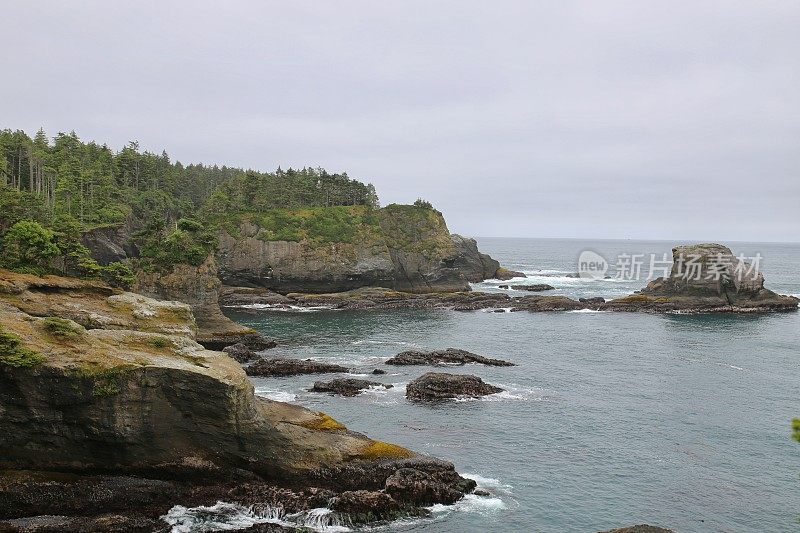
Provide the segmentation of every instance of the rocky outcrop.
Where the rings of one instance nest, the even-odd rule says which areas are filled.
[[[53,527],[63,532],[88,523],[96,531],[137,530],[139,516],[144,527],[177,503],[212,504],[246,481],[260,486],[307,487],[334,496],[350,490],[384,491],[395,502],[391,508],[410,509],[415,502],[389,492],[385,483],[397,470],[412,468],[438,486],[453,469],[452,464],[421,457],[408,450],[352,432],[325,414],[257,397],[240,364],[222,353],[207,350],[195,341],[195,325],[190,306],[112,290],[101,284],[54,277],[39,278],[0,271],[0,338],[3,343],[0,368],[0,470],[28,471],[26,479],[0,477],[0,518],[11,519],[55,513],[82,518],[77,525],[64,522]],[[455,490],[464,485],[462,477],[453,478]],[[47,497],[57,491],[66,499]]]
[[[491,366],[515,366],[514,363],[509,362],[498,359],[487,358],[464,350],[452,348],[430,351],[406,351],[400,353],[386,361],[386,364],[402,366],[407,365],[463,365],[469,363],[481,364]]]
[[[303,360],[279,358],[262,358],[251,364],[245,368],[247,375],[260,377],[279,376],[289,376],[309,374],[330,373],[346,373],[350,370],[340,365],[316,361],[309,359]]]
[[[508,287],[515,290],[533,292],[539,292],[551,290],[556,289],[552,285],[546,284],[533,284],[529,285],[515,285]]]
[[[221,280],[226,285],[261,288],[284,293],[301,291],[310,293],[347,291],[363,287],[382,287],[414,293],[464,291],[469,289],[469,282],[494,277],[500,268],[499,263],[487,255],[480,253],[474,240],[450,234],[442,216],[438,211],[412,206],[391,205],[374,212],[372,224],[363,223],[353,235],[336,242],[311,238],[298,241],[275,240],[258,225],[256,217],[242,220],[236,228],[220,231],[217,255]]]
[[[452,399],[462,397],[479,397],[502,392],[503,389],[484,383],[478,376],[430,372],[410,382],[406,389],[406,396],[409,400],[424,401],[432,401]]]
[[[209,349],[219,350],[229,345],[242,343],[254,349],[265,342],[257,332],[237,324],[222,314],[218,301],[221,284],[217,274],[217,264],[212,254],[200,265],[179,264],[172,266],[168,272],[138,270],[132,291],[157,299],[181,301],[190,305],[193,313],[197,320],[198,330],[197,341]]]
[[[120,262],[139,256],[139,250],[133,237],[136,227],[135,221],[130,217],[125,223],[120,225],[98,227],[82,233],[82,244],[88,248],[91,257],[102,265],[107,265],[113,262]]]
[[[524,278],[528,276],[522,272],[515,271],[500,267],[496,271],[492,277],[499,280],[508,280],[519,277]]]
[[[656,278],[643,289],[635,294],[608,302],[604,305],[605,309],[623,311],[671,312],[759,312],[797,310],[798,301],[795,297],[779,295],[765,288],[763,275],[752,265],[733,255],[730,249],[722,245],[710,243],[673,247],[673,262],[669,276]]]
[[[310,390],[312,392],[317,392],[326,393],[350,397],[355,396],[363,391],[372,387],[382,387],[386,389],[393,387],[391,385],[384,384],[379,382],[352,378],[341,378],[332,380],[326,382],[322,381],[315,382]]]

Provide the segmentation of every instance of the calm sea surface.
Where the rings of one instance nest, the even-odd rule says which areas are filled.
[[[682,532],[779,532],[800,530],[800,444],[790,440],[790,418],[800,415],[800,312],[759,316],[693,316],[587,312],[535,313],[454,312],[441,310],[278,312],[243,313],[228,309],[229,316],[282,341],[271,354],[320,359],[347,365],[363,375],[382,367],[390,373],[375,379],[395,385],[389,391],[368,391],[352,399],[307,393],[314,380],[333,376],[254,379],[257,394],[327,412],[352,429],[454,462],[459,469],[492,493],[492,498],[471,496],[451,507],[435,507],[432,519],[395,523],[384,530],[431,532],[588,532],[640,523],[658,524]],[[645,254],[645,272],[649,266],[649,254],[670,252],[671,242],[498,239],[479,239],[479,247],[510,268],[528,273],[530,283],[549,283],[564,295],[617,297],[645,285],[646,271],[640,281],[573,279],[579,253],[587,249],[606,256],[613,270],[620,254]],[[517,362],[515,368],[457,367],[447,371],[475,374],[507,391],[479,400],[420,406],[404,400],[405,385],[430,367],[387,367],[381,363],[401,350],[456,347]],[[727,243],[736,254],[760,255],[767,286],[784,294],[800,294],[800,244]],[[477,284],[475,289],[496,291],[500,281]]]

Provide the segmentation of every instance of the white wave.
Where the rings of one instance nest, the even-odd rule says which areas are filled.
[[[256,395],[272,400],[282,402],[293,402],[297,400],[297,395],[293,393],[285,391],[273,390],[268,390],[256,388],[255,391]]]
[[[745,370],[741,367],[740,367],[733,365],[727,365],[731,368],[738,370]]]
[[[576,310],[571,310],[567,312],[574,313],[604,313],[607,311],[588,309],[580,309]]]
[[[232,308],[256,310],[263,310],[285,312],[297,312],[301,313],[306,312],[329,311],[336,310],[331,306],[304,306],[281,304],[260,304],[257,303],[253,304],[231,305],[223,307]]]
[[[486,477],[472,473],[462,473],[462,477],[476,481],[478,489],[489,490],[501,490],[505,492],[510,492],[513,487],[509,485],[502,483],[499,479]]]
[[[226,502],[219,501],[214,505],[189,508],[178,505],[174,506],[161,519],[171,526],[170,533],[197,533],[241,529],[264,523],[272,523],[292,527],[305,527],[319,532],[330,533],[347,532],[351,530],[342,524],[337,514],[326,508],[318,508],[293,514],[285,514],[283,509],[266,506],[256,512],[253,508]]]
[[[507,508],[506,504],[500,497],[489,497],[479,496],[472,494],[467,494],[460,500],[451,505],[436,504],[427,508],[434,514],[450,513],[454,511],[476,513],[484,515],[492,514]]]
[[[383,340],[365,339],[353,341],[350,343],[353,345],[382,345],[399,346],[403,346],[416,347],[420,345],[412,342],[400,341]]]
[[[481,309],[482,312],[491,313],[502,311],[506,313],[511,312],[513,308],[511,307],[504,307],[500,308],[489,308]]]

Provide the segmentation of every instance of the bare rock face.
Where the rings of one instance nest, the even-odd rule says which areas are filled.
[[[438,471],[432,474],[423,470],[412,468],[401,468],[393,473],[386,481],[386,492],[399,501],[410,501],[420,506],[426,506],[431,505],[435,502],[452,503],[461,499],[464,493],[471,492],[477,484],[472,480],[462,478],[453,472]]]
[[[430,372],[425,374],[409,383],[406,390],[406,396],[409,400],[426,401],[446,400],[461,397],[478,397],[503,392],[503,389],[484,383],[478,376]]]
[[[469,363],[473,363],[482,364],[490,366],[515,366],[514,363],[497,359],[490,359],[464,350],[452,348],[448,348],[444,350],[437,350],[425,352],[421,351],[408,351],[402,352],[386,361],[386,364],[402,366],[409,365],[463,365]]]
[[[310,390],[313,392],[318,392],[334,394],[349,397],[356,396],[361,392],[371,387],[393,388],[391,384],[387,385],[379,382],[352,378],[341,378],[325,382],[323,381],[317,381]]]
[[[218,350],[230,345],[238,343],[248,344],[261,342],[261,336],[252,329],[241,326],[224,316],[220,309],[218,301],[221,284],[217,271],[217,264],[212,254],[199,266],[184,264],[174,265],[169,272],[137,272],[136,280],[133,287],[133,291],[156,299],[181,301],[190,305],[198,323],[198,334],[197,341],[210,349]]]

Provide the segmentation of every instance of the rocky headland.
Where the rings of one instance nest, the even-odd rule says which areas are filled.
[[[479,251],[475,240],[450,233],[443,217],[438,211],[413,206],[392,204],[368,214],[356,210],[350,214],[349,234],[327,239],[282,240],[265,229],[266,222],[259,222],[259,216],[242,217],[238,223],[220,231],[217,254],[220,278],[225,285],[266,288],[279,293],[298,292],[340,292],[365,287],[382,287],[410,293],[469,291],[469,283],[499,276],[507,279],[524,274],[507,271],[495,260]],[[310,217],[314,214],[305,212],[296,216]]]
[[[197,323],[189,305],[116,290],[101,283],[49,276],[41,277],[0,271],[0,344],[0,531],[152,531],[166,526],[160,518],[174,505],[197,506],[223,501],[288,513],[328,506],[345,523],[360,523],[425,512],[421,506],[455,502],[476,485],[458,475],[452,465],[351,431],[326,414],[257,397],[240,363],[221,352],[209,351],[197,342]]]

